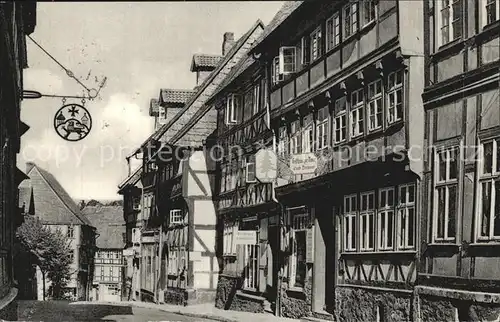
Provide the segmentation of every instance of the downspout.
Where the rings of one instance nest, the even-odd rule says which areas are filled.
[[[281,293],[283,270],[282,265],[280,265],[281,249],[281,245],[282,227],[281,222],[283,209],[283,205],[277,200],[275,190],[277,186],[277,176],[271,183],[272,186],[271,191],[271,197],[273,201],[278,205],[278,223],[277,246],[278,250],[276,259],[279,269],[278,273],[277,288],[277,294],[275,308],[275,315],[281,318]],[[271,111],[269,97],[271,86],[268,67],[269,67],[267,60],[264,60],[263,63],[264,67],[265,81],[266,90],[265,92],[264,103],[266,107],[266,123],[267,127],[271,130],[272,136],[272,141],[273,151],[277,156],[277,149],[276,134],[275,130],[271,125]],[[252,58],[257,59],[261,58],[261,54],[256,54],[254,53]]]

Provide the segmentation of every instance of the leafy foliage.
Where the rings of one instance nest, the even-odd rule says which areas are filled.
[[[31,216],[27,216],[23,224],[16,230],[16,235],[21,245],[27,252],[31,254],[34,263],[38,265],[43,275],[50,279],[52,286],[53,294],[55,298],[60,297],[61,288],[65,286],[69,280],[71,274],[70,270],[70,266],[72,262],[71,251],[70,245],[65,236],[60,230],[52,231],[47,227],[45,227],[39,219]]]

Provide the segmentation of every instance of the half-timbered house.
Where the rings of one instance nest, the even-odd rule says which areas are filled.
[[[423,4],[419,1],[343,1],[325,2],[287,2],[267,28],[262,38],[251,51],[267,66],[271,125],[277,142],[278,168],[276,196],[282,207],[282,231],[286,236],[281,247],[286,255],[277,304],[282,316],[291,317],[311,316],[342,321],[383,321],[411,319],[418,250],[419,185],[423,167],[418,148],[423,146],[423,109],[421,95],[423,88]],[[413,158],[412,147],[417,147]]]
[[[425,89],[423,95],[425,110],[425,172],[421,228],[422,247],[417,291],[419,296],[421,317],[423,321],[465,320],[470,321],[489,321],[498,320],[500,316],[500,274],[498,268],[500,263],[500,146],[499,56],[500,52],[500,4],[498,0],[472,0],[432,1],[425,1]]]

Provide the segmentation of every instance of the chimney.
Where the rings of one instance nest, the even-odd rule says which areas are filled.
[[[223,36],[222,51],[222,56],[225,56],[230,50],[233,46],[235,42],[234,39],[234,33],[230,32],[226,32]]]
[[[35,163],[31,162],[27,162],[26,165],[26,173],[27,175],[30,171],[35,165]]]

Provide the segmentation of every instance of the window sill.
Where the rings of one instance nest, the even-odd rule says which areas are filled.
[[[393,255],[406,254],[415,254],[418,252],[417,251],[413,249],[414,250],[388,250],[372,251],[352,252],[341,252],[340,255],[341,257],[350,256],[372,255],[388,255],[395,254]]]
[[[358,32],[362,33],[368,31],[366,30],[370,29],[376,25],[376,19],[373,20],[367,23],[360,28]]]
[[[224,260],[225,259],[228,258],[235,258],[238,256],[235,254],[227,254],[223,255]]]

